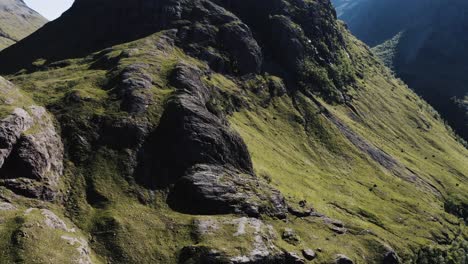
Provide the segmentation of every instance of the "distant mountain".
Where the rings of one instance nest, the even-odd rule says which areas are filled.
[[[5,48],[17,42],[35,31],[47,22],[45,18],[30,8],[21,0],[0,0],[0,50]]]
[[[468,1],[462,0],[414,0],[410,1],[402,0],[384,0],[380,1],[370,0],[334,0],[339,18],[345,21],[352,33],[372,47],[388,66],[394,69],[398,76],[436,108],[457,132],[464,138],[468,140],[468,115],[466,103],[468,94],[468,48]]]

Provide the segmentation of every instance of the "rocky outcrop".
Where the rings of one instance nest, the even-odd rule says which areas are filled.
[[[348,257],[342,254],[337,254],[339,255],[336,255],[335,259],[335,263],[338,264],[353,264],[354,262]]]
[[[283,198],[279,192],[273,189],[254,176],[251,159],[246,146],[241,137],[230,128],[226,120],[209,111],[206,105],[211,98],[211,90],[201,81],[202,70],[181,63],[174,71],[171,83],[177,89],[174,95],[167,105],[159,126],[148,141],[147,145],[141,153],[142,159],[137,177],[143,184],[153,188],[171,188],[169,202],[173,208],[186,213],[202,214],[243,213],[253,216],[258,216],[261,212],[284,217],[286,212],[286,206]]]
[[[397,254],[394,250],[388,250],[384,255],[382,263],[385,264],[398,264],[400,263],[400,259]]]
[[[276,216],[282,218],[286,217],[285,210],[285,203],[284,199],[279,191],[275,190],[255,177],[241,172],[233,168],[209,165],[196,165],[190,168],[184,176],[178,180],[169,197],[169,203],[176,209],[183,212],[197,214],[215,214],[236,213],[245,214],[255,217],[259,217],[261,213]]]
[[[289,228],[286,228],[283,232],[281,236],[284,241],[292,245],[298,245],[300,242],[300,237],[295,233],[293,229]]]
[[[0,151],[0,166],[4,167],[3,166],[6,160],[10,155],[13,149],[13,147],[17,142],[23,132],[32,127],[33,121],[32,117],[23,109],[19,108],[14,109],[12,114],[2,120],[0,124],[0,137],[2,149]]]
[[[148,143],[155,152],[146,156],[152,160],[145,164],[145,169],[156,172],[157,178],[145,176],[146,184],[155,187],[165,187],[176,182],[189,169],[196,164],[221,165],[230,166],[248,174],[254,173],[248,151],[240,136],[227,126],[226,121],[219,118],[208,110],[206,105],[210,97],[210,92],[201,80],[202,72],[190,66],[180,64],[173,73],[172,84],[177,90],[172,99],[168,102],[158,128],[153,134]]]
[[[243,217],[235,219],[200,219],[195,221],[194,225],[195,227],[194,234],[197,241],[202,241],[213,237],[222,236],[229,240],[229,235],[234,239],[242,239],[246,244],[250,245],[247,252],[240,255],[233,254],[232,252],[226,252],[221,249],[217,249],[204,246],[186,246],[181,250],[179,258],[179,263],[211,263],[242,264],[274,264],[278,263],[293,264],[298,264],[305,263],[304,259],[294,252],[288,252],[280,249],[274,244],[277,237],[276,230],[270,225],[266,224],[260,219]],[[234,234],[227,230],[235,230]]]
[[[29,197],[45,199],[46,200],[53,200],[57,197],[59,179],[63,172],[63,146],[60,138],[56,131],[51,117],[43,107],[32,105],[24,109],[18,107],[14,108],[13,112],[0,121],[0,184],[10,189],[16,193]],[[0,97],[7,96],[12,92],[20,94],[20,91],[10,85],[8,88],[0,87]],[[12,101],[9,103],[13,106],[19,102]]]
[[[76,228],[70,226],[61,218],[49,209],[28,208],[23,214],[24,224],[18,227],[16,239],[19,247],[39,243],[45,243],[36,246],[41,248],[47,252],[40,251],[36,257],[39,259],[43,259],[45,255],[49,254],[50,256],[47,262],[56,263],[67,263],[92,264],[92,252],[87,240],[83,236]],[[48,243],[61,243],[61,246],[57,248],[53,247],[43,247]],[[34,241],[39,238],[41,242]]]
[[[303,249],[302,251],[302,255],[303,255],[305,259],[310,261],[316,258],[317,256],[317,254],[311,249]]]
[[[232,23],[222,26],[219,30],[221,44],[224,43],[226,51],[234,57],[237,62],[236,66],[239,70],[241,74],[250,73],[258,73],[261,69],[263,56],[260,48],[256,41],[253,37],[249,27],[243,23],[238,22]]]
[[[148,91],[152,86],[152,78],[146,71],[149,67],[149,65],[142,63],[137,63],[126,67],[121,73],[120,77],[120,81],[118,87],[118,94],[120,98],[122,98],[121,108],[126,111],[133,113],[141,113],[145,111],[151,102],[151,95]]]

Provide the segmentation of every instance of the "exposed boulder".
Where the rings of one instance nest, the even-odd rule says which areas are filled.
[[[314,259],[318,256],[317,255],[312,249],[303,249],[302,252],[302,254],[306,260],[310,260],[309,261]]]
[[[51,117],[43,107],[32,105],[24,109],[19,107],[14,109],[12,113],[0,121],[0,184],[19,194],[29,197],[51,200],[55,199],[58,191],[59,179],[63,172],[63,146],[60,138],[56,131]],[[19,89],[14,89],[7,92],[20,93]],[[11,96],[8,94],[0,94],[0,97]],[[8,91],[0,88],[0,93],[4,93]],[[19,102],[10,102],[13,106]]]
[[[385,264],[398,264],[400,263],[400,259],[395,251],[391,250],[389,250],[389,251],[385,253],[382,263]]]
[[[121,73],[118,88],[118,94],[121,99],[122,97],[122,103],[121,105],[122,109],[131,113],[143,113],[150,104],[152,99],[151,95],[148,91],[152,86],[152,78],[146,71],[149,67],[149,65],[142,63],[137,63],[126,67]]]
[[[353,264],[354,262],[348,257],[342,254],[338,254],[337,256],[336,254],[335,263],[338,264]]]
[[[288,206],[288,212],[292,215],[298,217],[306,217],[311,216],[315,213],[314,212],[313,208],[307,207],[303,206],[305,207],[300,206],[300,207],[290,204]]]
[[[6,202],[0,202],[0,211],[7,211],[16,210],[16,206],[13,205],[13,204]]]
[[[273,189],[252,176],[232,169],[219,166],[201,165],[197,165],[188,170],[186,175],[181,178],[176,184],[169,197],[169,202],[173,208],[186,213],[203,214],[211,214],[244,213],[250,216],[257,217],[262,213],[276,216],[281,218],[285,218],[285,212],[284,199],[279,192]]]
[[[121,149],[127,148],[134,149],[141,145],[144,141],[150,130],[148,122],[144,122],[131,118],[123,118],[119,119],[111,118],[103,118],[96,122],[100,124],[100,135],[99,142],[100,144],[109,146],[114,148]]]
[[[232,23],[225,25],[220,28],[220,36],[221,42],[225,44],[225,48],[238,63],[237,68],[241,74],[252,73],[256,73],[261,70],[262,62],[262,54],[261,49],[254,38],[248,26],[242,23],[238,22],[236,23]]]
[[[290,228],[285,228],[287,229],[283,230],[282,237],[283,240],[290,244],[294,245],[298,245],[300,242],[300,237],[296,234],[294,230]]]
[[[8,157],[12,153],[13,147],[17,142],[23,132],[32,127],[33,121],[32,117],[22,108],[15,108],[12,114],[5,118],[0,122],[0,167],[2,167]]]
[[[289,17],[278,15],[271,18],[271,32],[275,32],[271,36],[272,41],[273,41],[277,44],[273,46],[274,50],[273,52],[278,55],[278,60],[284,65],[289,68],[298,70],[299,63],[303,60],[306,52],[306,49],[302,41],[303,33],[298,25],[296,25]]]
[[[195,246],[186,247],[182,252],[185,257],[185,261],[191,259],[193,263],[206,263],[198,260],[211,260],[215,263],[228,263],[232,264],[249,263],[289,263],[285,261],[287,254],[274,245],[277,238],[276,232],[272,226],[264,223],[261,219],[242,217],[234,219],[229,218],[205,219],[199,219],[194,222],[196,229],[194,233],[197,242],[202,244],[205,240],[209,241],[214,238],[222,236],[228,239],[230,235],[233,239],[245,241],[247,251],[239,255],[229,252],[225,252],[221,249],[212,249],[205,247],[193,247]]]
[[[293,264],[304,264],[305,262],[306,261],[297,254],[298,253],[290,252],[286,252],[285,254],[285,258],[284,263]]]
[[[36,249],[30,252],[36,261],[42,263],[67,263],[92,264],[92,251],[86,239],[75,227],[71,224],[67,224],[65,220],[49,209],[28,208],[21,217],[23,221],[13,235],[18,248]],[[58,248],[53,245],[60,245]]]
[[[213,264],[226,263],[230,263],[226,256],[224,256],[217,251],[212,249],[208,247],[200,246],[185,246],[181,251],[179,257],[179,263],[181,264],[200,263]]]
[[[44,222],[45,226],[46,226],[53,229],[62,230],[66,232],[72,233],[76,233],[74,228],[68,228],[65,222],[54,213],[51,211],[47,209],[41,209],[40,211],[42,216],[44,217]],[[30,212],[35,209],[31,208],[30,207],[29,212]]]

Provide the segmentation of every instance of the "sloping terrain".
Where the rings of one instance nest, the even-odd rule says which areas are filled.
[[[464,139],[468,139],[468,111],[459,103],[468,93],[466,73],[468,53],[465,48],[468,43],[468,39],[465,33],[468,28],[468,21],[466,15],[468,8],[468,2],[459,0],[445,1],[427,1],[423,0],[409,1],[383,1],[361,0],[354,1],[334,0],[335,4],[341,19],[347,23],[352,33],[374,49],[377,55],[382,58],[387,65],[395,70],[396,74],[441,113],[443,117]]]
[[[8,79],[0,82],[1,94],[0,153],[6,162],[0,166],[0,237],[0,263],[408,263],[464,263],[467,251],[468,153],[434,110],[399,80],[337,21],[329,1],[230,0],[179,0],[101,1],[79,0],[66,14],[0,55],[13,63],[0,63],[1,72]],[[56,54],[40,43],[57,39],[61,48]],[[81,36],[76,37],[67,29],[78,24]],[[93,19],[103,23],[93,29],[86,23]],[[46,108],[38,118],[33,110],[42,106]],[[40,147],[27,143],[40,138]],[[37,158],[30,158],[26,153],[37,153]]]
[[[45,24],[47,20],[39,14],[31,9],[21,0],[2,0],[0,3],[0,50],[1,50],[17,42],[32,33]]]

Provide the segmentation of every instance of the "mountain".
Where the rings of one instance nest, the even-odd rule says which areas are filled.
[[[77,0],[69,11],[30,36],[0,53],[0,112],[0,262],[7,263],[407,263],[463,263],[466,259],[468,231],[466,227],[468,204],[468,151],[444,123],[439,114],[392,74],[364,44],[351,35],[337,18],[330,1],[272,0]]]
[[[31,9],[21,0],[2,0],[0,3],[0,50],[1,50],[13,44],[27,36],[45,24],[47,20],[39,14]]]
[[[440,0],[431,1],[423,0],[410,1],[396,0],[386,0],[382,1],[360,0],[355,1],[335,0],[335,4],[341,19],[345,21],[354,35],[372,47],[388,66],[394,69],[397,75],[441,113],[443,117],[464,139],[468,139],[468,115],[466,101],[468,97],[468,90],[466,73],[468,53],[465,48],[468,43],[468,38],[465,33],[468,29],[468,18],[465,14],[468,10],[468,2],[461,0],[444,1]]]

